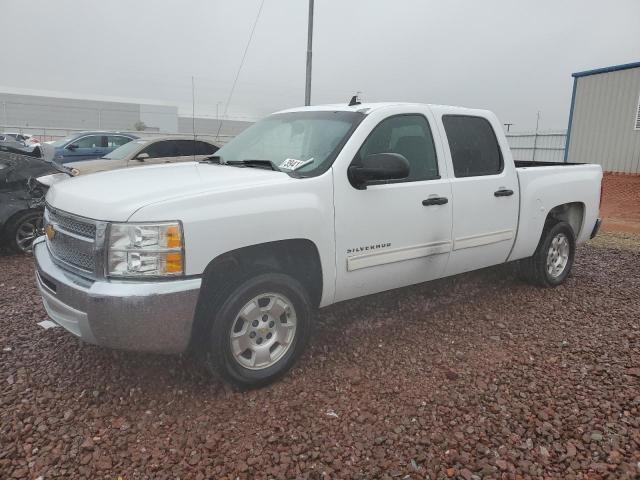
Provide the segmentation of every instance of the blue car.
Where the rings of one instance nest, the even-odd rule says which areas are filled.
[[[51,144],[55,149],[54,161],[61,163],[66,163],[97,158],[100,158],[121,146],[139,137],[129,133],[109,132],[82,132],[57,141]]]

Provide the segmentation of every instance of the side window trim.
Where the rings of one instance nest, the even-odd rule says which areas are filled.
[[[437,149],[435,145],[436,140],[433,134],[430,121],[425,114],[417,112],[415,113],[405,113],[395,114],[384,118],[375,125],[361,144],[349,165],[350,167],[359,155],[362,148],[369,140],[376,130],[382,123],[391,119],[399,117],[418,116],[423,118],[427,124],[428,132],[431,136],[434,149],[436,171],[437,169],[437,175],[428,178],[412,180],[410,179],[386,180],[372,181],[367,185],[371,186],[384,185],[403,183],[412,183],[439,180],[442,178],[440,170],[439,159]]]
[[[450,154],[452,171],[453,178],[461,178],[484,177],[501,175],[505,169],[504,157],[501,146],[492,124],[487,118],[480,115],[450,114],[442,114],[441,119],[442,125],[446,140],[446,144]],[[497,172],[488,174],[460,176],[456,175],[454,159],[449,136],[443,120],[448,117],[452,117],[475,118],[483,120],[489,127],[498,150],[500,163],[500,168]]]

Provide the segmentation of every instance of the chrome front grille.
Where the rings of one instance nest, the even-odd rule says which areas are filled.
[[[51,208],[47,206],[45,210],[45,233],[47,233],[47,245],[55,261],[63,266],[92,277],[96,276],[97,270],[96,260],[98,256],[96,245],[97,222],[79,217]]]
[[[96,229],[95,223],[88,223],[69,216],[65,216],[57,211],[53,211],[47,207],[47,211],[50,222],[58,225],[66,231],[92,240],[95,239]]]

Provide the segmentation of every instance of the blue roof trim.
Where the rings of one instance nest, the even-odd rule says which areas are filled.
[[[572,77],[576,78],[586,76],[623,70],[634,68],[640,68],[640,62],[629,63],[596,69],[589,70],[573,73]]]

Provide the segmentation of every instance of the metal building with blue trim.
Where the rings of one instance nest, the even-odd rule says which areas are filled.
[[[640,62],[625,64],[573,73],[573,87],[565,153],[565,161],[572,162],[598,163],[607,171],[640,174]]]

